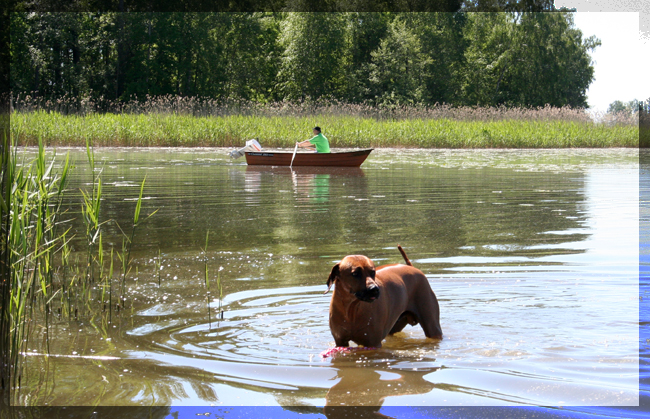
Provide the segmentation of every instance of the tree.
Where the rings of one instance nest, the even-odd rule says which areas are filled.
[[[372,52],[378,49],[388,30],[388,26],[392,18],[391,14],[384,13],[353,12],[346,14],[346,21],[347,35],[343,54],[344,78],[344,84],[339,99],[348,102],[362,102],[374,99],[370,78],[372,57]]]
[[[572,14],[565,12],[551,13],[470,13],[470,23],[466,32],[470,45],[466,53],[467,65],[463,87],[467,104],[519,106],[560,106],[587,107],[586,91],[593,79],[593,69],[589,52],[601,44],[594,36],[583,40],[581,31],[573,27]]]
[[[423,50],[419,39],[408,26],[404,18],[400,16],[390,23],[386,37],[382,40],[379,48],[371,53],[372,58],[370,78],[378,103],[403,104],[422,103],[426,96],[426,90],[424,76],[426,67],[433,61]]]
[[[464,35],[469,47],[465,50],[465,65],[460,76],[462,80],[460,102],[465,105],[489,106],[494,104],[505,74],[517,55],[516,47],[520,45],[515,36],[514,28],[510,23],[510,16],[503,13],[469,13]]]
[[[280,89],[284,98],[291,100],[303,100],[307,98],[335,97],[339,95],[343,82],[342,61],[346,29],[344,13],[304,13],[288,13],[282,23],[282,30],[279,41],[283,49],[280,69],[278,76],[281,84]]]
[[[12,15],[11,23],[16,37],[11,46],[12,72],[11,88],[19,91],[28,92],[35,92],[39,95],[49,98],[56,98],[67,94],[78,96],[83,86],[83,80],[80,76],[82,68],[80,64],[82,51],[79,43],[81,32],[79,15],[67,13],[49,13],[41,14],[30,13]]]
[[[88,13],[81,16],[83,30],[80,40],[82,47],[82,76],[85,88],[83,94],[92,98],[98,102],[100,98],[111,99],[117,98],[116,65],[116,59],[117,49],[114,41],[117,28],[117,13]]]
[[[609,104],[607,111],[607,113],[627,112],[631,113],[635,113],[639,112],[639,110],[643,108],[644,102],[635,99],[628,102],[624,102],[617,100]]]
[[[273,81],[279,69],[281,50],[277,44],[280,28],[280,22],[276,14],[268,13],[227,13],[223,24],[215,28],[216,41],[222,46],[223,52],[225,82],[224,93],[227,98],[263,101],[274,99]]]
[[[466,13],[410,13],[402,14],[410,29],[418,38],[423,54],[429,58],[424,66],[423,73],[423,82],[426,86],[423,101],[427,103],[458,103],[461,84],[460,75],[465,64],[464,55],[467,44],[463,32],[466,21]]]
[[[490,0],[476,3],[475,9],[518,9],[507,13],[428,13],[361,12],[177,13],[130,12],[126,13],[15,13],[11,15],[11,88],[14,95],[33,92],[42,99],[57,99],[64,96],[124,101],[149,95],[172,95],[208,97],[216,99],[266,101],[330,98],[354,103],[370,101],[374,103],[531,106],[586,106],[586,90],[594,78],[589,52],[600,44],[595,37],[583,39],[569,12],[543,13],[530,12],[546,2]],[[308,1],[300,7],[318,8],[340,5],[336,0],[324,4]],[[389,1],[376,6],[381,10],[394,10]],[[411,1],[412,8],[420,10],[425,3]]]
[[[465,10],[475,12],[545,12],[556,11],[553,0],[462,0],[462,6]]]
[[[583,40],[581,31],[573,27],[572,13],[558,12],[556,13],[523,13],[519,23],[515,22],[517,31],[523,47],[511,72],[507,72],[504,87],[508,89],[500,96],[501,102],[515,106],[540,106],[549,105],[557,107],[567,106],[576,107],[587,107],[586,91],[593,80],[594,71],[589,53],[601,43],[594,36]]]

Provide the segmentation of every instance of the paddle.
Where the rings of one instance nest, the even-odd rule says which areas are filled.
[[[290,169],[291,168],[297,151],[298,145],[300,143],[296,142],[293,154],[290,165]]]

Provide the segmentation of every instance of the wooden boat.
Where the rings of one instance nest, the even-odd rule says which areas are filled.
[[[296,153],[293,163],[293,167],[298,166],[322,166],[345,167],[359,167],[365,160],[373,149],[326,153],[302,152]],[[270,151],[262,151],[260,152],[245,152],[247,165],[290,166],[294,152]]]

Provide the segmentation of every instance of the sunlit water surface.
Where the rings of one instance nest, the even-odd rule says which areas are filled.
[[[228,158],[226,149],[99,149],[95,151],[103,183],[102,220],[106,220],[104,248],[121,247],[118,225],[130,228],[140,183],[146,175],[142,216],[158,211],[137,230],[133,254],[136,268],[129,276],[127,309],[113,315],[111,325],[87,318],[50,325],[50,357],[38,339],[33,340],[18,403],[35,405],[280,405],[284,406],[497,405],[637,405],[639,386],[639,171],[637,150],[435,151],[375,150],[361,169],[256,168]],[[346,254],[365,254],[379,264],[400,262],[398,242],[427,277],[440,302],[443,340],[427,340],[418,325],[386,339],[382,350],[322,358],[319,353],[335,345],[328,326],[329,294],[323,295],[330,268]],[[69,218],[79,218],[79,188],[88,188],[90,177],[84,150],[71,149],[76,166],[71,183]],[[210,275],[210,297],[205,294],[205,259]],[[219,310],[218,275],[223,284],[222,319]],[[80,238],[83,234],[78,220],[71,224]],[[202,251],[209,230],[208,252]],[[160,250],[162,270],[155,264]]]

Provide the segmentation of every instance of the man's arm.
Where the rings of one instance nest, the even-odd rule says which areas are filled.
[[[315,145],[311,144],[309,139],[304,141],[298,143],[298,145],[299,147],[304,148],[314,148],[315,150]]]

